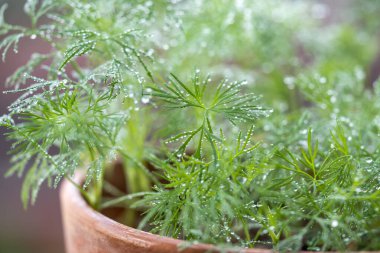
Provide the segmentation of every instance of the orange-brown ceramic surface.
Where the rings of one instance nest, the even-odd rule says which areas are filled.
[[[182,251],[178,251],[178,245],[184,241],[156,235],[138,230],[121,224],[105,216],[89,207],[82,197],[80,193],[71,183],[64,181],[62,185],[60,195],[65,239],[66,253],[173,253],[177,252],[190,253],[212,252],[212,246],[203,244],[201,245],[194,245]],[[269,250],[262,250],[257,249],[245,251],[251,253],[259,253],[257,252],[269,253],[273,251]]]

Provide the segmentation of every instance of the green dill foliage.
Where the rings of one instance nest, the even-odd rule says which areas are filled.
[[[30,160],[34,161],[25,178],[22,194],[24,204],[28,203],[30,191],[33,203],[41,183],[56,175],[55,186],[62,176],[72,175],[79,165],[81,160],[88,159],[79,155],[87,153],[91,156],[88,181],[95,175],[100,176],[99,172],[115,151],[117,134],[127,118],[129,114],[116,112],[107,112],[106,108],[114,95],[107,90],[99,94],[89,90],[77,83],[71,83],[65,79],[61,81],[47,81],[33,77],[31,77],[36,83],[24,89],[19,89],[14,92],[23,92],[19,99],[9,106],[12,116],[17,115],[18,124],[7,123],[4,125],[12,130],[8,136],[14,141],[12,153],[16,153],[11,160],[16,164],[8,171],[7,176],[18,172],[20,176]],[[58,147],[58,152],[53,150]]]
[[[144,228],[148,223],[153,226],[153,231],[163,235],[172,236],[189,240],[204,241],[215,243],[237,241],[247,247],[241,237],[249,236],[249,234],[241,235],[236,232],[242,229],[248,233],[249,229],[246,214],[247,204],[251,201],[248,190],[244,190],[244,186],[248,186],[255,175],[255,167],[243,161],[259,146],[249,144],[253,131],[252,127],[245,137],[240,133],[234,148],[227,149],[228,145],[224,141],[215,151],[217,157],[216,161],[206,162],[198,159],[194,156],[175,157],[166,162],[155,157],[151,158],[152,163],[162,171],[163,179],[168,182],[160,187],[156,187],[154,192],[146,194],[143,200],[136,202],[134,206],[149,206],[143,220],[140,224],[140,228]]]
[[[191,141],[197,139],[196,144],[193,148],[194,152],[194,157],[199,159],[203,158],[202,150],[205,140],[213,151],[213,158],[217,160],[216,149],[217,142],[220,142],[222,136],[218,137],[219,133],[218,129],[224,126],[226,120],[235,125],[239,123],[253,124],[259,117],[265,116],[269,116],[271,110],[265,109],[255,103],[258,98],[252,93],[241,94],[242,86],[246,85],[246,82],[230,82],[226,79],[221,80],[218,85],[211,84],[211,77],[207,76],[202,80],[199,70],[196,70],[189,84],[182,81],[172,73],[168,83],[161,86],[149,88],[153,97],[158,98],[163,101],[165,106],[171,109],[181,109],[183,113],[192,116],[193,120],[189,123],[195,129],[181,133],[170,138],[166,143],[181,141],[182,143],[175,153],[181,157],[186,151]]]
[[[221,251],[239,251],[243,248],[269,248],[283,252],[304,250],[317,251],[380,250],[380,81],[373,82],[370,75],[377,66],[378,39],[373,35],[378,28],[377,15],[380,5],[374,2],[348,1],[340,6],[342,15],[337,19],[331,18],[334,2],[277,0],[258,1],[238,0],[183,1],[115,0],[27,0],[23,8],[31,23],[26,27],[10,24],[6,21],[7,3],[0,6],[0,47],[2,61],[9,61],[10,49],[17,53],[20,40],[47,43],[51,48],[45,53],[33,52],[29,60],[6,79],[7,91],[18,97],[8,108],[8,113],[0,117],[0,126],[7,128],[7,136],[12,142],[11,152],[13,165],[5,174],[24,176],[21,197],[25,207],[34,202],[43,183],[56,187],[62,178],[72,182],[91,206],[100,211],[115,206],[127,208],[122,221],[129,225],[140,219],[139,229],[186,240],[182,247],[198,243],[211,243]],[[122,162],[126,188],[119,189],[106,180],[115,160]],[[73,177],[78,172],[85,175],[82,183],[74,182]]]
[[[379,189],[377,185],[379,182],[377,165],[365,152],[349,147],[345,127],[342,123],[338,123],[335,129],[331,131],[329,140],[331,147],[324,149],[319,146],[318,141],[313,138],[311,129],[307,134],[306,147],[301,147],[300,152],[294,153],[287,149],[279,150],[273,158],[276,168],[267,172],[265,179],[258,182],[256,188],[262,201],[276,213],[274,231],[284,234],[285,239],[278,243],[279,250],[300,249],[305,245],[312,250],[325,250],[333,248],[344,251],[347,247],[367,247],[374,250],[379,243],[377,240],[379,231],[374,224],[378,224],[379,218],[378,212],[379,208]],[[358,219],[357,215],[362,216],[364,219]],[[366,242],[366,246],[362,244]]]
[[[90,3],[83,1],[37,1],[31,0],[26,2],[24,10],[31,20],[31,27],[22,27],[9,24],[3,19],[7,4],[1,6],[1,34],[6,36],[0,44],[4,61],[9,49],[13,49],[17,54],[19,39],[44,40],[53,47],[52,52],[44,54],[35,53],[27,63],[16,71],[7,81],[8,85],[15,88],[6,92],[19,94],[18,99],[8,107],[10,114],[3,116],[2,125],[10,130],[8,137],[14,141],[12,153],[14,166],[6,175],[21,174],[27,169],[22,196],[25,207],[29,201],[34,202],[40,185],[46,180],[55,182],[55,187],[62,177],[71,177],[78,167],[87,167],[86,187],[94,177],[97,185],[94,195],[86,198],[94,205],[99,202],[103,175],[105,165],[114,159],[120,146],[120,132],[130,114],[130,110],[139,106],[144,76],[151,77],[144,62],[150,58],[143,45],[149,45],[147,37],[137,31],[149,25],[158,11],[163,11],[170,5],[164,2],[155,4],[127,3],[120,1],[108,2],[106,8],[104,0]],[[46,72],[44,79],[31,75],[38,70]],[[151,12],[152,19],[146,18],[144,23],[141,17]],[[86,56],[86,62],[80,61],[80,56]]]

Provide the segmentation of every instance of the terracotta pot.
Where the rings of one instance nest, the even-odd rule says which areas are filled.
[[[202,244],[194,245],[181,251],[178,250],[178,246],[184,241],[152,234],[145,232],[126,226],[115,221],[92,209],[85,201],[77,188],[67,181],[64,181],[61,187],[60,195],[66,250],[67,253],[123,253],[173,253],[177,252],[190,253],[217,252],[212,245]],[[250,249],[243,251],[249,253],[269,253],[273,250],[263,249]]]

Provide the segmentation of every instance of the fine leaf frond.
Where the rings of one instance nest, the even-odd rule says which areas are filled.
[[[169,143],[184,138],[184,140],[175,153],[180,156],[188,150],[192,141],[197,144],[191,147],[194,151],[194,156],[199,159],[203,158],[202,151],[208,142],[208,147],[213,150],[212,158],[217,159],[216,144],[222,140],[213,133],[213,129],[219,125],[218,118],[224,118],[234,125],[240,122],[253,124],[258,118],[269,115],[271,111],[253,103],[258,99],[252,94],[241,95],[241,88],[245,82],[232,82],[228,83],[226,80],[222,80],[215,89],[209,80],[211,76],[206,76],[206,79],[202,80],[199,70],[196,70],[189,83],[182,82],[176,75],[172,74],[168,82],[161,86],[155,87],[150,87],[151,95],[171,109],[187,109],[189,114],[194,115],[199,122],[194,129],[177,135],[168,140]],[[252,128],[250,128],[248,135],[252,135]]]

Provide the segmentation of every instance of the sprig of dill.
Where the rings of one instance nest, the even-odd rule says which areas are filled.
[[[197,138],[196,144],[193,148],[194,152],[193,156],[198,159],[204,158],[202,152],[205,140],[212,149],[214,159],[218,159],[216,148],[217,143],[221,141],[221,136],[218,137],[218,128],[223,127],[224,122],[223,118],[235,125],[239,122],[252,125],[258,118],[269,115],[271,111],[254,103],[259,98],[252,93],[242,94],[242,87],[247,83],[243,82],[229,82],[225,79],[221,80],[218,85],[212,85],[210,76],[206,76],[202,81],[199,70],[196,70],[188,85],[172,73],[168,83],[158,87],[150,87],[150,95],[164,102],[163,106],[172,109],[181,109],[183,113],[193,116],[196,123],[193,129],[176,135],[168,139],[167,143],[184,140],[174,153],[181,157],[186,151],[191,142]]]

